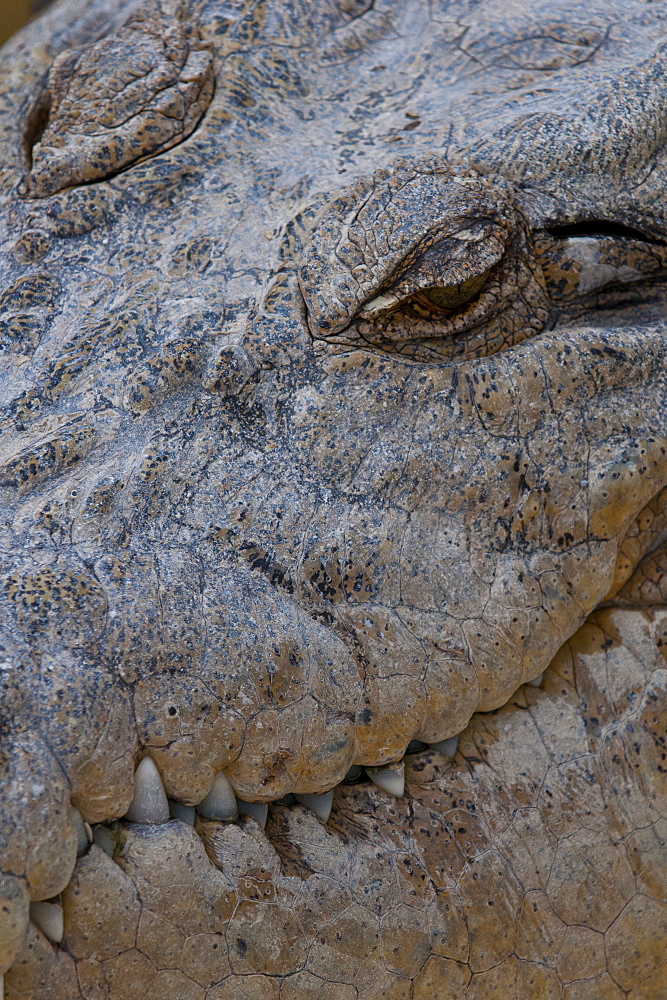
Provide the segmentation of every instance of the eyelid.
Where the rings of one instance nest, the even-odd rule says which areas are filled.
[[[457,231],[462,237],[455,245],[464,254],[465,266],[447,276],[446,258],[431,272],[430,282],[459,281],[471,273],[470,260],[481,271],[490,261],[473,260],[484,240],[476,241],[476,227],[488,223],[504,247],[514,239],[517,223],[511,188],[501,177],[480,174],[462,167],[454,168],[438,157],[429,156],[419,160],[399,161],[388,169],[382,168],[371,176],[358,178],[317,214],[315,223],[299,255],[298,284],[304,302],[309,330],[314,338],[333,339],[347,330],[367,304],[383,295],[406,294],[400,283],[413,282],[410,291],[426,284],[411,269],[435,243],[451,240]]]
[[[457,232],[446,240],[441,241],[418,258],[387,288],[381,289],[379,293],[361,307],[356,315],[363,319],[372,320],[394,311],[417,293],[432,288],[450,288],[489,271],[504,255],[506,246],[498,227],[488,224],[482,228],[478,226]]]

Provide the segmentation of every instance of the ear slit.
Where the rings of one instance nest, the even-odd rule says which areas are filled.
[[[634,227],[610,220],[599,220],[591,219],[579,222],[548,227],[546,231],[555,238],[559,239],[609,236],[619,238],[630,239],[662,246],[667,245],[664,240],[652,236]]]

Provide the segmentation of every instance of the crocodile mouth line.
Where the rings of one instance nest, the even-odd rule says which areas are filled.
[[[81,918],[76,903],[80,878],[87,879],[87,866],[120,865],[120,870],[129,874],[131,853],[161,842],[167,852],[187,848],[199,852],[198,864],[226,874],[231,843],[240,837],[235,850],[248,838],[277,860],[273,877],[310,879],[316,866],[309,847],[314,837],[325,837],[328,849],[343,858],[351,839],[359,838],[369,845],[408,834],[414,821],[413,804],[429,788],[447,786],[455,790],[472,775],[479,795],[488,780],[482,776],[492,766],[493,746],[500,747],[523,714],[557,713],[583,696],[570,675],[574,637],[566,641],[545,672],[521,684],[503,707],[475,713],[461,733],[432,744],[412,739],[402,757],[379,766],[353,765],[339,784],[319,794],[289,794],[270,802],[243,800],[225,773],[219,771],[207,795],[195,806],[168,797],[158,768],[146,748],[135,769],[133,798],[123,818],[87,823],[72,803],[70,809],[77,840],[77,863],[67,886],[55,896],[31,902],[28,929],[19,956],[6,975],[8,987],[30,964],[37,940],[54,955],[68,956]],[[606,634],[613,635],[609,616],[630,612],[664,619],[667,596],[654,587],[647,603],[644,580],[667,578],[660,556],[667,532],[666,489],[661,489],[647,507],[652,516],[639,515],[620,544],[616,577],[610,592],[588,620],[599,619]],[[437,820],[455,841],[465,826],[453,827],[445,812]],[[632,721],[614,723],[610,715],[608,722],[610,738],[632,728]],[[605,637],[600,648],[606,652],[614,641]],[[479,809],[467,799],[464,811]],[[97,892],[92,882],[85,892]],[[584,716],[591,711],[579,705]],[[520,772],[512,780],[521,783]]]
[[[83,858],[100,851],[113,861],[122,858],[128,835],[145,836],[135,831],[162,828],[179,831],[184,825],[199,837],[211,865],[220,867],[218,839],[231,836],[219,831],[233,828],[261,839],[280,859],[285,871],[307,876],[311,865],[303,857],[298,832],[302,824],[318,823],[340,846],[355,832],[354,803],[361,803],[362,810],[392,810],[386,803],[397,802],[397,808],[410,811],[411,787],[423,772],[435,767],[439,774],[462,773],[486,764],[485,756],[472,748],[479,742],[479,734],[508,712],[514,714],[539,704],[546,697],[555,711],[565,689],[558,691],[562,680],[556,666],[566,655],[571,639],[567,640],[552,660],[552,666],[519,686],[503,707],[476,713],[461,733],[436,742],[410,741],[402,757],[373,766],[354,764],[339,784],[318,794],[291,793],[271,801],[249,801],[238,794],[224,771],[218,772],[208,793],[195,805],[168,798],[160,772],[145,746],[135,769],[133,798],[123,817],[88,823],[74,804],[70,803],[71,819],[76,830],[78,866]],[[609,592],[593,614],[610,614],[624,608],[660,611],[661,605],[667,603],[667,593],[661,596],[654,588],[649,603],[643,597],[642,585],[632,586],[632,581],[646,563],[649,572],[667,537],[667,488],[658,489],[644,512],[637,517],[620,543],[616,574]],[[49,942],[67,950],[67,903],[72,891],[67,886],[56,895],[30,903],[30,922]],[[397,830],[402,829],[407,817],[396,819]]]
[[[403,759],[383,768],[352,768],[342,783],[321,796],[293,796],[264,804],[239,801],[225,778],[196,809],[167,799],[158,770],[148,756],[138,762],[133,803],[123,819],[87,825],[77,813],[78,861],[69,883],[56,897],[32,903],[24,945],[4,980],[10,996],[19,995],[28,974],[46,976],[74,961],[113,964],[108,952],[108,919],[115,918],[119,946],[137,931],[137,913],[165,928],[182,906],[182,919],[192,922],[192,899],[205,911],[215,896],[215,913],[205,918],[206,934],[198,933],[199,919],[192,925],[198,941],[220,950],[219,981],[242,985],[237,975],[256,971],[261,951],[262,974],[288,981],[312,968],[306,952],[284,956],[301,934],[310,933],[303,921],[290,924],[286,901],[311,891],[328,893],[333,878],[353,862],[359,866],[355,892],[371,893],[376,866],[397,863],[404,897],[410,902],[399,932],[410,935],[422,925],[423,906],[447,914],[470,934],[477,918],[465,902],[477,879],[501,878],[502,890],[488,882],[489,904],[503,916],[518,888],[507,863],[519,864],[512,836],[528,847],[538,816],[560,830],[580,816],[575,781],[594,781],[598,759],[611,760],[614,747],[634,738],[635,746],[665,752],[650,717],[660,690],[658,678],[667,630],[667,606],[626,610],[609,608],[593,614],[580,642],[575,636],[559,651],[545,674],[520,687],[502,709],[475,714],[462,734],[435,746],[411,742]],[[615,717],[610,693],[596,687],[596,704],[587,704],[586,692],[613,662],[620,635],[632,633],[637,612],[656,643],[658,662],[646,665],[637,700],[631,694]],[[578,824],[573,823],[573,855],[552,857],[542,878],[551,904],[560,915],[569,907],[553,878],[559,866],[575,863]],[[273,945],[282,955],[279,962],[254,917],[262,903],[278,909],[282,922]],[[575,744],[550,744],[553,718],[580,719],[581,733]],[[494,848],[488,817],[507,794],[511,802],[501,849]],[[430,936],[432,952],[421,947],[421,960],[406,965],[418,984],[441,952]],[[526,732],[538,738],[525,763],[508,774],[507,746],[527,752]],[[389,933],[384,905],[376,903],[382,943],[396,940],[396,927]],[[449,959],[462,974],[478,961],[473,952]],[[605,864],[596,853],[605,846],[594,835],[588,865]],[[448,948],[456,948],[454,925],[448,920]],[[610,924],[603,907],[597,921]],[[601,670],[595,659],[601,656],[609,662]],[[422,855],[412,839],[418,832]],[[528,898],[541,899],[535,886]],[[326,923],[316,934],[327,938]],[[389,969],[402,966],[387,959]],[[246,948],[257,950],[246,959]]]
[[[250,802],[237,797],[229,780],[223,772],[218,773],[211,789],[205,798],[195,806],[189,806],[167,797],[159,771],[150,756],[143,756],[135,769],[134,796],[125,816],[117,820],[87,823],[74,805],[70,806],[77,833],[77,857],[84,857],[94,847],[117,861],[123,843],[125,830],[132,827],[152,828],[169,824],[184,824],[198,833],[213,864],[217,864],[212,838],[217,828],[233,825],[260,832],[271,841],[271,834],[285,824],[272,819],[273,810],[304,810],[322,824],[336,831],[341,796],[362,794],[366,802],[381,797],[409,802],[409,790],[406,786],[405,768],[419,770],[427,762],[438,761],[441,768],[465,765],[466,757],[459,749],[459,741],[461,734],[430,744],[415,739],[410,742],[403,757],[380,767],[353,765],[340,783],[322,794],[289,794],[271,802]],[[30,921],[51,943],[61,946],[65,932],[63,901],[68,892],[67,888],[55,896],[30,903]],[[537,693],[545,679],[543,673],[516,689],[514,700],[523,688]],[[276,848],[287,859],[288,853],[279,841]],[[481,714],[495,717],[500,710]],[[298,843],[291,850],[298,852]]]

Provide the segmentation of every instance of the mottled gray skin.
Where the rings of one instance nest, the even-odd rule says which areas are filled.
[[[667,450],[667,215],[667,3],[371,2],[89,2],[60,4],[3,50],[0,60],[0,240],[3,414],[0,426],[2,747],[0,964],[8,997],[295,1000],[505,996],[655,1000],[667,993],[664,935],[667,929],[664,659]],[[336,792],[328,825],[300,805],[270,806],[266,832],[252,820],[119,824],[132,801],[134,767],[150,754],[170,798],[189,806],[203,799],[220,771],[244,800],[270,803],[290,793]],[[351,765],[381,766],[402,759],[411,740],[433,743],[463,732],[454,762],[428,750],[406,757],[406,796],[393,801],[372,785],[339,785]],[[59,896],[66,932],[57,948],[28,920],[27,901]],[[87,823],[108,826],[113,858],[78,841],[75,808]],[[521,687],[549,667],[542,690]]]

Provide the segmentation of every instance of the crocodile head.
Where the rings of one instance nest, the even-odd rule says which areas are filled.
[[[8,997],[286,1000],[473,997],[654,998],[667,988],[662,942],[667,928],[664,675],[667,442],[665,3],[514,4],[380,2],[281,3],[69,0],[6,47],[0,68],[2,224],[1,626],[2,746],[0,961]]]

